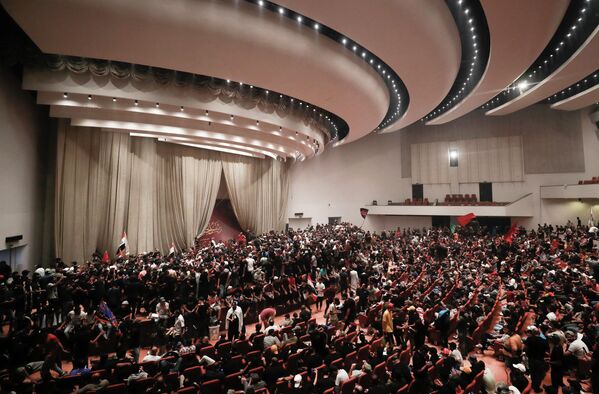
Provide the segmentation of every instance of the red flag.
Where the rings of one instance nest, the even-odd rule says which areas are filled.
[[[517,225],[515,222],[510,228],[506,234],[504,236],[504,240],[510,244],[512,244],[514,235],[516,234],[517,230]]]
[[[556,251],[559,245],[559,241],[557,239],[553,239],[553,240],[551,244],[551,251],[552,253]]]
[[[369,211],[368,209],[364,208],[360,208],[360,214],[363,219],[365,219]]]
[[[474,219],[476,218],[476,215],[473,213],[469,213],[469,214],[462,216],[457,217],[457,221],[461,227],[464,227]]]
[[[103,253],[102,262],[106,263],[110,263],[110,259],[109,255],[107,251],[106,251]]]

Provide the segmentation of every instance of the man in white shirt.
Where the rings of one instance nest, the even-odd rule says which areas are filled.
[[[349,376],[347,372],[343,369],[338,369],[335,371],[336,367],[332,367],[332,371],[335,376],[335,385],[338,389],[345,381],[349,380]]]
[[[566,352],[578,359],[583,358],[589,351],[587,345],[582,341],[583,335],[579,333],[575,333],[571,331],[566,331],[565,335],[569,343],[570,343]]]
[[[352,269],[349,274],[350,278],[350,286],[351,290],[356,291],[360,284],[360,280],[358,274],[358,272],[354,269]]]
[[[155,361],[159,361],[161,358],[162,357],[157,354],[158,352],[158,348],[156,347],[152,347],[149,351],[147,355],[142,359],[142,362],[148,362]]]

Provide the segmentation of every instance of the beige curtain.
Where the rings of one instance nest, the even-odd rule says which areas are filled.
[[[222,154],[223,170],[231,202],[239,223],[243,229],[249,229],[258,234],[274,230],[282,230],[284,226],[288,192],[288,167],[287,163],[275,160],[263,160],[234,155]]]
[[[135,253],[159,249],[165,252],[173,241],[180,249],[190,245],[208,224],[217,195],[222,169],[220,157],[217,153],[175,145],[157,143],[152,139],[131,137],[125,133],[105,132],[90,128],[72,127],[64,120],[59,125],[57,159],[55,213],[56,254],[66,261],[84,261],[96,250],[114,253],[123,231],[128,233],[130,252]]]

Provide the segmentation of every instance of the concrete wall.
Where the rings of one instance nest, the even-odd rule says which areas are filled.
[[[44,235],[48,223],[45,222],[44,208],[46,201],[47,179],[46,172],[49,168],[47,160],[54,147],[48,142],[53,132],[52,124],[47,115],[47,108],[36,105],[34,95],[21,89],[18,77],[10,70],[2,66],[0,70],[0,259],[11,263],[13,268],[26,269],[42,262],[45,249]],[[23,240],[19,242],[20,247],[9,249],[5,242],[5,237],[23,234]]]
[[[589,117],[590,109],[574,112],[552,111],[544,105],[537,105],[514,114],[501,117],[487,117],[479,111],[446,125],[426,127],[419,124],[391,134],[371,135],[353,143],[329,149],[316,158],[292,165],[288,217],[292,217],[294,212],[303,212],[305,217],[312,217],[312,224],[328,222],[328,217],[341,216],[342,220],[362,225],[359,209],[375,200],[384,205],[388,200],[401,201],[411,197],[411,190],[410,163],[410,143],[498,136],[521,135],[523,139],[525,173],[523,182],[493,183],[494,201],[513,201],[529,193],[533,193],[534,217],[515,219],[520,225],[533,228],[539,223],[563,224],[579,216],[586,224],[591,206],[599,204],[599,201],[540,200],[540,185],[570,184],[599,175],[599,138]],[[363,228],[375,230],[430,226],[431,217],[389,217],[382,218],[368,217]],[[451,189],[450,184],[424,185],[424,194],[430,201],[443,200],[447,193],[479,194],[478,183],[459,183],[456,190]],[[599,219],[599,206],[594,215]]]

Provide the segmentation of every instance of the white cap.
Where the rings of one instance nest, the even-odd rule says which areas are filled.
[[[300,386],[302,380],[302,376],[300,374],[296,374],[294,378],[294,387],[297,388]]]

